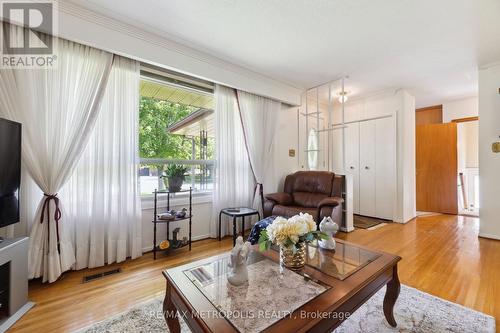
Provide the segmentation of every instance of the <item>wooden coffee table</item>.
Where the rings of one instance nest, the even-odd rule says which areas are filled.
[[[396,327],[396,322],[393,315],[393,308],[400,291],[400,284],[397,272],[397,263],[402,259],[397,256],[372,250],[338,239],[336,251],[323,250],[313,244],[307,247],[307,263],[304,269],[299,272],[293,272],[282,268],[279,264],[279,252],[272,250],[262,253],[255,247],[248,260],[249,281],[245,286],[236,287],[229,285],[226,278],[229,253],[195,262],[163,271],[166,281],[166,293],[163,306],[165,319],[171,332],[180,332],[180,324],[178,318],[179,314],[193,332],[258,332],[330,332],[337,327],[381,288],[387,285],[383,306],[384,315],[390,325]]]

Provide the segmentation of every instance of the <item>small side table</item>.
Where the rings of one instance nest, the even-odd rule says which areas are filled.
[[[221,222],[222,214],[226,215],[233,218],[233,247],[235,244],[237,235],[236,232],[236,228],[237,218],[241,216],[241,223],[242,237],[244,238],[245,217],[248,216],[257,215],[260,221],[260,214],[258,210],[252,208],[240,207],[238,208],[226,208],[221,210],[219,214],[219,223],[218,236],[219,242],[221,239]]]

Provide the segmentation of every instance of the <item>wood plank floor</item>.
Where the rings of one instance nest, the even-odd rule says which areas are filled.
[[[399,266],[400,278],[403,283],[434,295],[479,311],[495,316],[499,327],[500,311],[500,241],[477,238],[479,222],[478,218],[444,215],[437,215],[418,218],[404,225],[398,224],[390,224],[375,230],[357,230],[349,234],[339,234],[340,238],[398,255],[403,258]],[[104,269],[85,270],[66,273],[58,282],[48,285],[33,280],[30,284],[29,297],[37,305],[10,330],[14,332],[70,332],[124,311],[139,303],[164,294],[165,282],[161,272],[165,268],[174,266],[229,250],[232,243],[229,237],[220,242],[213,240],[205,240],[193,243],[193,248],[191,252],[184,249],[168,257],[160,255],[161,259],[154,261],[150,253],[138,259],[111,266],[121,266],[122,273],[88,283],[82,284],[82,277]]]

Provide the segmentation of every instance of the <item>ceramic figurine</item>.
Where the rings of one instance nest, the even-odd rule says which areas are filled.
[[[185,209],[184,207],[182,210],[176,213],[176,217],[178,218],[182,218],[186,217],[187,211],[186,207]]]
[[[175,216],[171,214],[168,212],[166,213],[158,214],[158,219],[163,220],[165,220],[170,221],[175,219]]]
[[[239,286],[246,283],[248,280],[248,271],[246,262],[251,246],[250,242],[243,242],[243,238],[240,236],[236,239],[236,243],[234,247],[231,252],[230,262],[228,265],[231,269],[227,277],[229,283],[235,286]]]
[[[319,226],[321,232],[323,232],[327,234],[328,238],[324,240],[320,240],[318,243],[321,248],[327,249],[334,250],[336,246],[336,243],[333,237],[337,232],[339,228],[339,226],[330,218],[332,217],[324,217]]]
[[[180,231],[180,228],[178,227],[174,229],[172,233],[172,239],[170,243],[171,243],[172,248],[177,248],[181,246],[182,244],[181,240],[178,239],[178,235]]]

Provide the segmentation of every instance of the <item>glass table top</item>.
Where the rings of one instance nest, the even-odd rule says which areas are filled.
[[[256,209],[244,207],[235,207],[233,208],[226,208],[222,209],[222,212],[225,214],[230,215],[234,215],[238,216],[240,215],[257,214],[258,212]]]
[[[268,258],[258,251],[254,250],[249,253],[247,262],[249,281],[241,286],[234,286],[228,283],[227,276],[229,272],[230,254],[214,257],[212,261],[204,260],[198,264],[194,263],[181,271],[191,281],[220,313],[224,317],[240,332],[260,332],[279,320],[288,316],[294,311],[331,288],[332,286],[313,279],[302,270],[297,272],[283,268],[279,263]],[[318,247],[317,242],[313,242],[307,245],[306,256],[306,265],[338,280],[342,281],[382,255],[350,244],[338,242],[335,250],[328,250]],[[280,248],[272,247],[276,251]]]
[[[239,286],[234,286],[227,282],[227,274],[230,269],[228,265],[230,261],[230,255],[214,258],[214,261],[189,268],[183,271],[188,278],[236,329],[241,332],[260,332],[279,320],[287,317],[294,311],[330,288],[329,286],[325,285],[287,269],[282,269],[279,264],[265,257],[257,251],[251,251],[247,263],[249,280],[246,284]]]
[[[360,269],[381,256],[381,254],[364,249],[354,245],[336,241],[336,250],[329,250],[323,249],[318,246],[316,241],[309,243],[306,249],[306,264],[324,273],[340,280],[344,280],[345,279]]]

